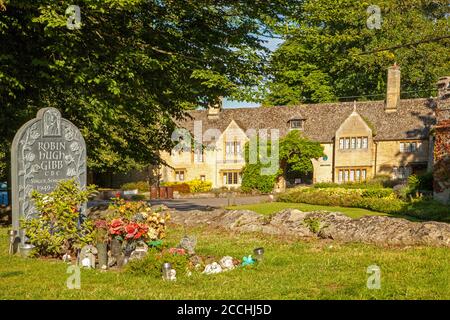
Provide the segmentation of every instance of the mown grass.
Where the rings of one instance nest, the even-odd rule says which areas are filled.
[[[188,233],[198,237],[197,252],[203,255],[223,256],[228,255],[241,258],[252,253],[253,248],[262,246],[266,249],[265,262],[253,270],[240,269],[220,274],[207,276],[196,273],[191,277],[181,277],[174,283],[168,283],[158,279],[136,276],[123,272],[111,271],[81,270],[81,290],[71,290],[66,287],[67,265],[60,261],[37,259],[27,259],[8,255],[6,229],[0,228],[0,299],[450,299],[450,253],[448,248],[384,248],[363,244],[344,244],[320,240],[307,242],[259,234],[238,234],[202,228],[188,229]],[[367,267],[374,264],[381,268],[381,290],[367,289]],[[182,227],[172,227],[168,233],[167,243],[174,246],[183,234]]]
[[[379,212],[371,211],[366,209],[360,208],[353,208],[334,206],[313,205],[309,204],[299,203],[277,202],[271,202],[269,203],[264,203],[244,205],[232,206],[227,207],[227,209],[236,210],[249,210],[254,211],[261,214],[272,214],[280,211],[284,209],[292,208],[307,212],[312,211],[323,210],[333,212],[340,212],[352,218],[358,218],[363,216],[372,215],[388,215],[388,214]]]

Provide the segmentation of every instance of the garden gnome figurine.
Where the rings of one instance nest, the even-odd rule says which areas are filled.
[[[169,280],[172,281],[176,281],[176,271],[175,269],[171,269],[169,273]]]
[[[195,254],[195,250],[196,242],[197,242],[195,237],[190,237],[186,235],[181,239],[179,246],[178,247],[186,250],[186,252],[190,255],[191,255]]]
[[[83,267],[91,268],[95,268],[96,259],[95,256],[97,254],[97,250],[95,246],[89,245],[85,245],[81,250],[79,257],[79,261]]]

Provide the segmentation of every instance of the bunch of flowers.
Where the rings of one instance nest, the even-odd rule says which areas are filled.
[[[129,242],[134,241],[143,241],[149,243],[163,239],[165,237],[166,227],[166,223],[170,216],[168,212],[157,212],[150,207],[145,201],[131,202],[127,202],[122,199],[115,199],[114,203],[110,208],[112,211],[112,216],[109,220],[109,233],[111,237],[121,241],[125,241]]]
[[[186,250],[182,248],[177,248],[173,247],[168,250],[170,254],[177,255],[184,255],[186,254]]]
[[[139,223],[132,221],[127,221],[121,218],[117,218],[112,220],[109,227],[109,233],[114,237],[119,240],[125,240],[129,241],[134,240],[147,240],[148,236],[147,234],[149,228],[147,224],[143,223]]]

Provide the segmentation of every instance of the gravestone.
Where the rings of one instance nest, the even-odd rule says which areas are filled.
[[[15,135],[11,148],[12,188],[12,222],[13,230],[17,231],[17,237],[16,242],[24,242],[23,232],[20,228],[19,223],[21,218],[29,219],[35,217],[37,213],[31,198],[32,189],[42,193],[48,193],[54,190],[59,181],[73,178],[83,189],[86,185],[86,152],[85,141],[77,127],[69,121],[61,117],[60,112],[54,108],[45,108],[38,111],[36,118],[29,121],[22,126]],[[81,209],[83,215],[85,207]]]

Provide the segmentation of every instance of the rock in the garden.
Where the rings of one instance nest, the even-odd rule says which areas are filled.
[[[91,263],[91,259],[88,257],[86,257],[81,260],[81,265],[86,268],[90,268],[92,267]]]
[[[197,270],[202,266],[204,262],[202,258],[203,257],[201,257],[197,255],[193,255],[195,256],[191,256],[189,259],[190,264]]]
[[[235,268],[234,261],[232,257],[230,256],[224,256],[219,262],[220,265],[224,271],[231,270]]]
[[[203,273],[208,275],[209,274],[215,274],[219,273],[223,271],[221,266],[216,262],[213,262],[213,263],[206,265],[205,269],[204,269]]]
[[[142,250],[136,249],[131,253],[129,258],[128,261],[131,261],[136,259],[140,259],[144,258],[147,254],[147,252],[146,250]]]
[[[310,238],[315,237],[333,239],[343,241],[351,241],[372,243],[382,245],[398,245],[402,246],[421,245],[450,247],[450,224],[435,222],[412,222],[405,219],[382,216],[367,216],[357,219],[353,219],[341,213],[324,211],[304,212],[294,209],[285,209],[271,216],[264,216],[248,210],[233,210],[217,209],[211,212],[207,212],[196,210],[180,212],[176,210],[172,215],[172,222],[188,226],[208,225],[215,228],[223,228],[239,232],[259,232],[277,235],[285,235]],[[308,223],[312,220],[319,220],[320,228],[319,232],[313,232]]]
[[[179,245],[177,246],[180,248],[185,249],[188,254],[191,255],[195,254],[195,248],[197,241],[195,237],[191,236],[187,236],[185,235],[181,240]]]
[[[109,268],[112,267],[117,264],[117,259],[115,257],[111,256],[109,256],[108,259],[108,266]]]

